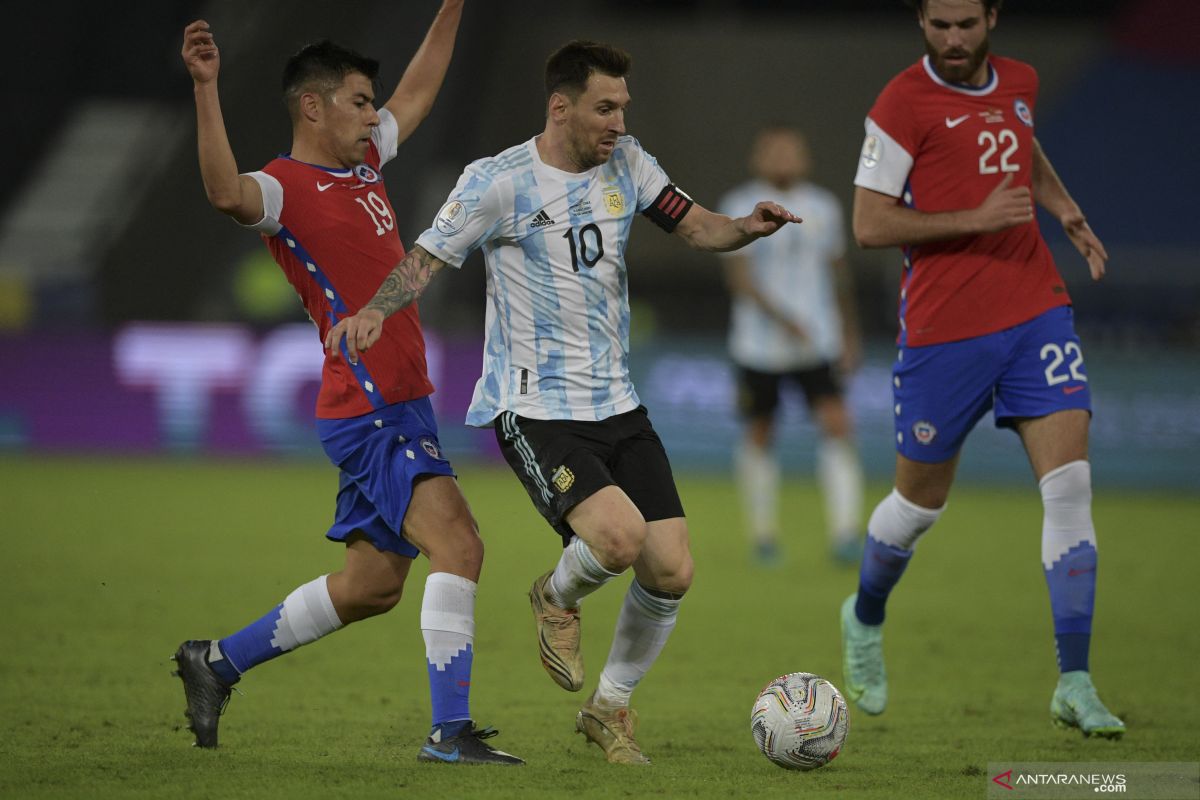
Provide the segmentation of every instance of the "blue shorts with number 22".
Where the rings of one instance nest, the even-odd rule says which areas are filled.
[[[993,408],[996,427],[1013,427],[1016,418],[1039,417],[1067,409],[1091,410],[1090,391],[1079,340],[1074,330],[1071,306],[1054,307],[1024,324],[981,337],[935,345],[901,348],[892,372],[897,452],[914,461],[936,463],[951,459],[961,447],[968,433],[988,410]]]

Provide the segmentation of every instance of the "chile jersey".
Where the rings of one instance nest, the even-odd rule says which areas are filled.
[[[263,190],[264,218],[251,227],[260,232],[318,329],[320,343],[338,319],[356,313],[370,301],[388,274],[405,255],[379,169],[397,153],[398,137],[396,121],[387,109],[379,109],[380,123],[373,131],[366,161],[351,170],[320,167],[282,156],[267,164],[262,171],[250,173]],[[359,357],[359,365],[351,365],[344,354],[334,360],[326,354],[315,414],[321,419],[354,418],[384,406],[429,395],[434,389],[427,376],[424,346],[416,303],[388,317],[378,343]]]
[[[691,208],[691,200],[671,186],[666,174],[632,136],[620,136],[608,162],[579,173],[565,172],[542,162],[534,139],[469,165],[430,228],[415,243],[451,267],[460,267],[468,254],[479,247],[484,251],[487,276],[484,364],[467,417],[468,425],[487,426],[504,410],[539,420],[600,420],[635,409],[640,403],[629,375],[629,306],[625,250],[635,213],[641,212],[669,231]]]
[[[987,82],[982,88],[949,83],[938,77],[927,56],[888,83],[867,116],[865,140],[854,184],[900,199],[908,206],[927,213],[976,208],[1008,173],[1013,175],[1012,187],[1032,187],[1034,108],[1039,81],[1033,67],[1013,59],[989,57]],[[1071,303],[1036,220],[996,232],[906,247],[899,307],[901,344],[920,346],[971,338],[1006,329],[1029,320],[1051,308]]]

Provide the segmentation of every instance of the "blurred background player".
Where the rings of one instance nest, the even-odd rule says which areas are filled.
[[[251,668],[356,621],[388,611],[398,602],[413,559],[422,551],[430,560],[421,613],[432,705],[432,730],[417,759],[431,762],[517,764],[524,762],[484,743],[496,731],[477,728],[469,715],[469,687],[473,660],[474,602],[484,550],[473,518],[438,441],[418,313],[414,305],[392,320],[371,358],[352,364],[330,355],[325,361],[317,404],[317,429],[326,453],[340,471],[335,520],[326,537],[346,544],[344,569],[302,585],[260,619],[219,641],[184,641],[175,656],[187,699],[187,714],[199,747],[217,747],[217,726],[233,685]],[[327,41],[307,46],[290,59],[283,74],[283,95],[293,123],[292,149],[257,172],[240,174],[225,131],[218,94],[219,53],[207,23],[199,20],[186,27],[182,55],[194,83],[201,176],[211,205],[259,233],[302,301],[321,338],[339,318],[362,307],[404,252],[379,170],[430,111],[448,67],[461,15],[462,1],[446,0],[391,97],[376,111],[373,102],[378,63]]]
[[[337,324],[325,339],[327,348],[346,340],[350,352],[372,345],[386,316],[408,306],[443,266],[459,267],[472,250],[483,249],[488,277],[484,368],[466,419],[469,425],[494,427],[502,451],[541,514],[561,537],[564,548],[556,566],[535,580],[530,593],[542,663],[550,677],[565,690],[580,691],[584,681],[579,606],[584,598],[631,567],[635,576],[627,589],[608,658],[596,688],[576,716],[576,730],[603,749],[609,763],[649,764],[635,738],[637,715],[629,705],[632,692],[658,657],[676,623],[680,603],[694,576],[688,529],[667,454],[630,379],[628,361],[630,315],[625,250],[635,214],[640,213],[693,248],[710,251],[737,249],[798,219],[774,202],[762,202],[737,219],[708,211],[675,187],[655,159],[624,131],[631,57],[617,48],[586,41],[572,41],[550,56],[545,71],[547,110],[544,132],[493,157],[469,164],[436,219],[362,312]]]
[[[731,190],[720,202],[720,210],[731,217],[747,213],[761,197],[771,197],[805,221],[723,257],[733,301],[728,349],[738,372],[738,407],[745,421],[744,435],[735,457],[735,473],[756,558],[765,565],[778,561],[780,461],[772,446],[782,385],[790,383],[801,390],[819,431],[816,472],[825,503],[825,520],[833,559],[840,564],[856,564],[861,554],[862,469],[853,440],[853,423],[843,396],[843,380],[859,363],[861,346],[850,271],[845,259],[845,229],[840,205],[831,192],[808,181],[812,157],[806,140],[798,130],[777,124],[758,131],[750,156],[751,180]]]
[[[1060,676],[1049,707],[1054,723],[1093,735],[1118,738],[1126,728],[1101,702],[1091,681],[1088,662],[1097,566],[1088,444],[1090,392],[1069,296],[1034,217],[1035,200],[1054,216],[1088,264],[1093,280],[1103,277],[1107,254],[1033,136],[1039,77],[1029,64],[989,54],[989,31],[995,26],[1001,0],[914,0],[927,55],[891,80],[870,110],[857,174],[853,226],[856,240],[864,247],[903,247],[905,268],[901,286],[899,350],[893,376],[897,453],[894,491],[876,507],[870,519],[858,591],[844,602],[841,613],[846,694],[868,713],[882,713],[888,696],[881,642],[885,603],[912,556],[915,543],[943,512],[964,440],[977,421],[992,408],[997,426],[1013,428],[1021,438],[1043,499],[1042,560],[1049,591]]]

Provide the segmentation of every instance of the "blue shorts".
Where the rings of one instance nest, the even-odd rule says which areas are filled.
[[[1073,311],[1069,305],[1049,310],[1027,322],[992,334],[959,341],[920,347],[901,347],[893,371],[893,386],[897,452],[912,460],[934,464],[948,460],[959,451],[968,433],[988,410],[993,408],[996,427],[1013,427],[1016,418],[1034,418],[1069,409],[1091,410],[1090,393],[1079,340],[1073,328]]]
[[[354,531],[361,531],[377,549],[415,558],[419,552],[401,533],[404,518],[410,503],[415,480],[422,475],[456,476],[451,466],[442,455],[430,400],[426,397],[383,407],[363,416],[347,419],[317,419],[317,431],[326,454],[340,470],[335,520],[326,536],[331,540],[344,542]]]

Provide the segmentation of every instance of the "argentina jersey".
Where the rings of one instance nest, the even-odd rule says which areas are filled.
[[[415,243],[450,266],[459,268],[470,251],[483,249],[488,277],[483,368],[466,419],[468,425],[487,426],[504,410],[534,419],[601,420],[636,408],[640,403],[628,372],[630,318],[625,251],[634,214],[650,207],[670,183],[666,174],[633,137],[621,136],[608,162],[581,173],[565,172],[542,162],[534,139],[469,165],[432,225]]]

